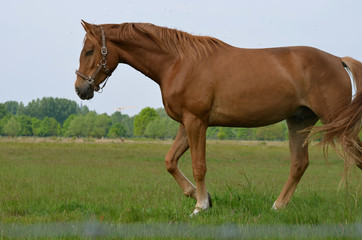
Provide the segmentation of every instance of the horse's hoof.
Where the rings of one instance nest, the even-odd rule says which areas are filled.
[[[201,212],[207,210],[207,209],[212,207],[212,200],[210,195],[208,192],[208,201],[209,205],[208,207],[204,209],[200,207],[196,207],[192,214],[189,216],[192,217],[197,215]]]
[[[208,206],[198,207],[198,205],[190,216],[191,217],[198,215],[201,212],[207,210],[207,209],[212,207],[212,199],[209,193],[208,194]]]
[[[209,207],[211,208],[212,206],[212,199],[209,193],[208,194]]]
[[[278,211],[276,210],[280,210],[285,209],[286,205],[277,205],[276,202],[277,201],[275,201],[272,207],[272,209]]]
[[[274,210],[278,210],[278,207],[276,205],[276,200],[273,204],[272,209]]]
[[[190,216],[191,218],[199,214],[202,210],[201,208],[197,207],[196,207],[192,214]]]

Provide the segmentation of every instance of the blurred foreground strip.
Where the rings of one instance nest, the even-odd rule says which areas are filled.
[[[209,239],[256,239],[267,238],[290,239],[331,238],[351,238],[362,239],[362,223],[358,223],[347,225],[340,224],[328,225],[238,225],[234,224],[216,225],[207,225],[175,224],[146,224],[142,223],[126,224],[119,224],[103,223],[95,221],[87,222],[59,223],[29,224],[31,225],[22,224],[0,224],[0,236],[3,238],[26,238],[30,239],[45,238],[72,237],[83,237],[122,238],[153,238],[157,237],[164,238],[186,238]]]

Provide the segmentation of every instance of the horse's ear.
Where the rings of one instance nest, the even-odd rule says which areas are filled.
[[[95,25],[88,23],[82,19],[81,22],[82,25],[84,29],[87,33],[94,33],[94,31]]]
[[[81,20],[81,23],[83,27],[87,34],[88,39],[93,42],[94,45],[96,45],[100,46],[101,37],[98,37],[99,33],[99,27],[96,25],[85,22],[87,21]]]
[[[101,41],[97,37],[97,27],[99,26],[92,24],[85,22],[87,21],[81,20],[81,24],[86,32],[87,34],[87,38],[95,45],[101,46],[100,45],[99,41]]]
[[[81,24],[85,31],[88,32],[89,30],[89,26],[88,28],[89,23],[85,22],[82,18],[81,20]]]

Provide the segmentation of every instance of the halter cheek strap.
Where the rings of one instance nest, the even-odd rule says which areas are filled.
[[[105,42],[105,36],[103,27],[100,26],[102,37],[102,43],[101,52],[102,58],[97,66],[97,68],[95,72],[90,77],[84,74],[77,70],[76,69],[75,73],[86,81],[87,81],[88,84],[93,86],[94,90],[98,92],[98,91],[103,89],[105,86],[108,80],[108,79],[112,74],[112,73],[109,69],[108,70],[106,57],[108,52]],[[94,82],[97,75],[101,70],[103,67],[105,74],[107,75],[107,79],[106,77],[105,82],[101,88],[95,86]]]

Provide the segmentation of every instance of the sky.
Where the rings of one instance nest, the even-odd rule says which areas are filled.
[[[128,65],[119,64],[101,94],[95,93],[93,100],[81,101],[74,91],[75,72],[79,64],[79,55],[82,48],[85,33],[80,23],[82,19],[93,24],[133,22],[149,22],[160,26],[178,29],[197,35],[213,36],[235,46],[245,48],[260,48],[305,45],[315,47],[338,56],[350,56],[362,61],[362,1],[358,0],[252,0],[237,0],[231,1],[199,0],[115,0],[111,1],[103,0],[73,0],[51,1],[39,0],[1,1],[0,18],[0,71],[0,103],[12,100],[26,104],[34,99],[46,97],[66,98],[87,106],[98,113],[112,114],[119,107],[134,107],[122,110],[123,114],[134,115],[147,106],[155,108],[162,107],[162,100],[158,85]]]

